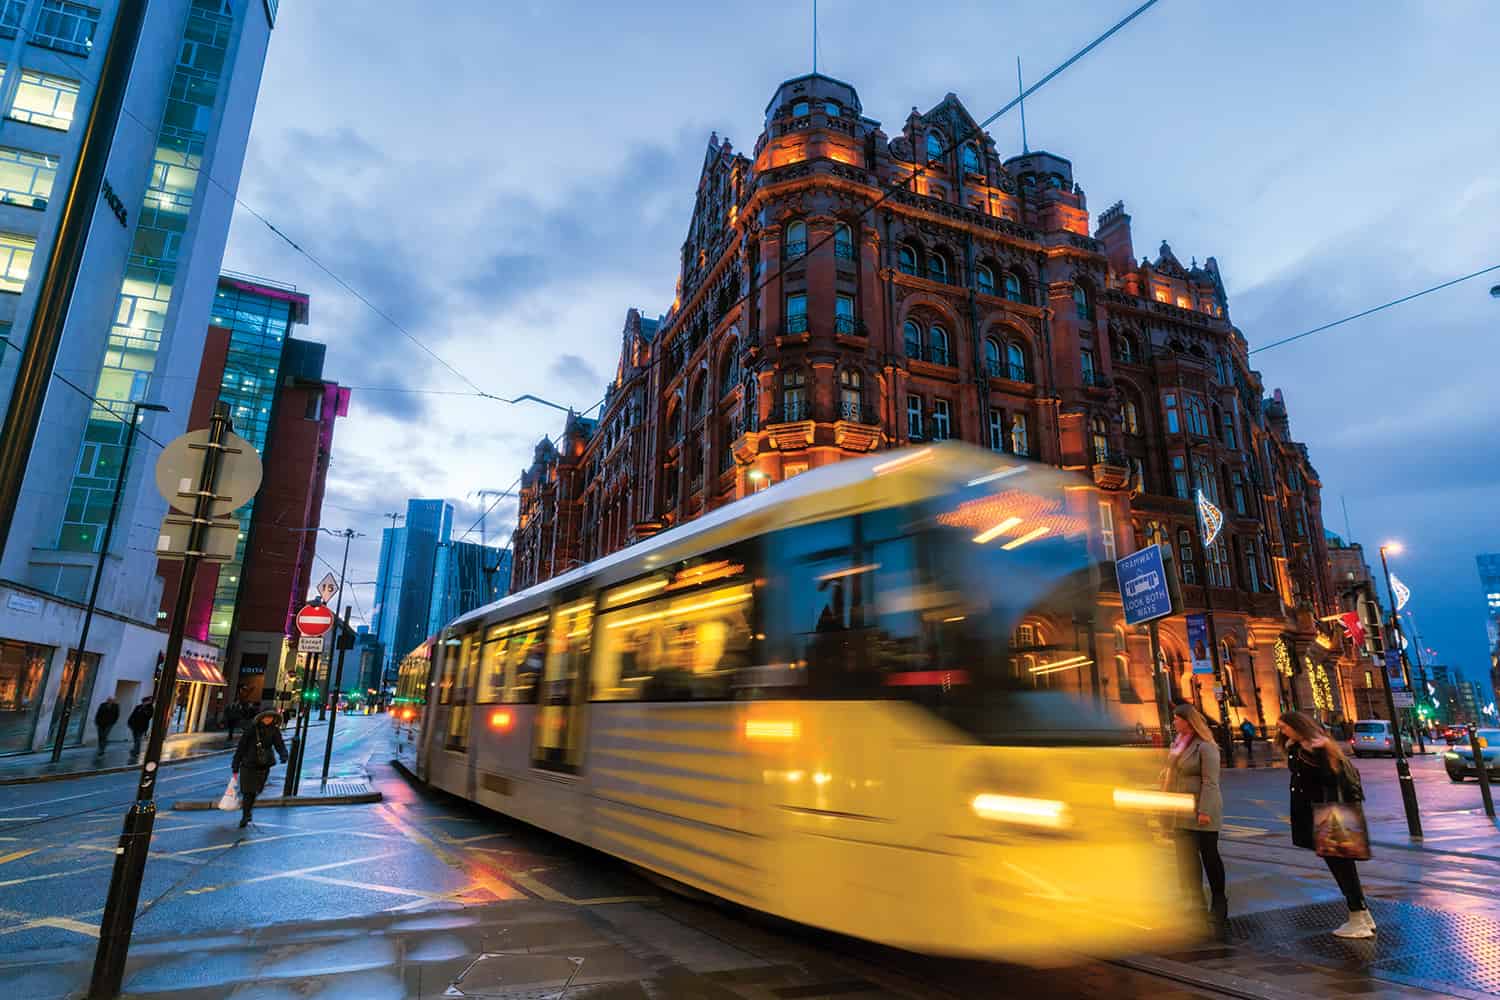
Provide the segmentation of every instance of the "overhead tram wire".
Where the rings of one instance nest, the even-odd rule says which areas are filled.
[[[918,177],[927,175],[930,163],[942,160],[966,143],[982,133],[984,129],[1029,97],[1142,14],[1157,4],[1160,0],[1147,0],[1133,10],[981,122],[955,139],[936,156],[927,158],[927,163],[919,164],[913,160],[911,172],[896,181],[883,182],[884,193],[856,213],[854,219],[863,219],[897,194],[910,190],[910,186]],[[784,262],[778,264],[775,270],[758,280],[752,277],[747,291],[725,307],[726,313],[750,299],[782,274],[788,265]],[[804,261],[836,240],[837,232],[832,231],[812,242],[795,260]],[[648,371],[666,358],[666,352],[659,352],[642,371]]]
[[[1294,342],[1376,313],[1500,269],[1500,263],[1482,269],[1398,298],[1348,316],[1250,350],[1248,354],[1254,354]]]

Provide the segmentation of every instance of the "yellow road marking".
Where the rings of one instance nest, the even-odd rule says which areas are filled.
[[[15,851],[7,855],[0,856],[0,865],[21,859],[40,850],[42,848],[32,848]]]
[[[0,935],[14,933],[38,927],[53,927],[95,938],[99,936],[99,927],[81,922],[78,918],[94,916],[102,914],[102,910],[95,910],[70,916],[46,917],[27,919],[28,914],[3,911],[4,916],[23,919],[23,923],[8,927],[0,928]]]
[[[522,894],[511,884],[487,872],[474,873],[471,860],[457,856],[397,815],[396,811],[383,803],[378,809],[383,812],[388,822],[409,840],[427,848],[436,857],[451,868],[469,875],[473,880],[473,887],[487,889],[498,900],[522,898]]]

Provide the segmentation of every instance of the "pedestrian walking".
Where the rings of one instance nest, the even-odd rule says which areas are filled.
[[[118,721],[120,713],[120,707],[113,696],[108,696],[105,701],[98,706],[94,719],[98,736],[97,745],[97,754],[102,756],[107,745],[109,733],[113,726]]]
[[[1247,719],[1242,721],[1240,728],[1242,738],[1245,745],[1247,756],[1247,767],[1255,768],[1253,748],[1256,731],[1255,726]]]
[[[241,706],[238,701],[230,701],[224,709],[223,716],[227,734],[225,743],[233,743],[235,732],[243,718]]]
[[[1318,850],[1314,824],[1314,805],[1333,802],[1361,802],[1364,796],[1358,774],[1338,743],[1308,715],[1294,711],[1283,714],[1278,723],[1278,740],[1286,754],[1290,779],[1290,816],[1292,839],[1295,846]],[[1324,856],[1325,862],[1343,894],[1349,909],[1349,919],[1332,933],[1340,938],[1373,938],[1377,929],[1367,907],[1355,861],[1348,857]]]
[[[232,760],[232,771],[239,779],[239,787],[242,803],[242,818],[239,825],[242,829],[250,823],[255,800],[266,784],[273,761],[273,753],[284,765],[288,758],[275,711],[268,710],[258,714],[253,723],[247,725]]]
[[[1173,709],[1173,725],[1176,733],[1162,781],[1163,791],[1193,796],[1193,811],[1173,814],[1180,877],[1189,905],[1200,913],[1203,906],[1202,882],[1206,875],[1211,895],[1207,916],[1214,933],[1222,940],[1227,938],[1227,902],[1225,869],[1217,845],[1224,815],[1220,783],[1220,752],[1206,719],[1194,706],[1183,704]]]
[[[151,726],[154,714],[153,696],[148,695],[133,709],[127,720],[127,726],[133,735],[133,743],[131,753],[132,757],[136,757],[140,754],[142,742]]]

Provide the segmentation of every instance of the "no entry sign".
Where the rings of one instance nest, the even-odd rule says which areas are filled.
[[[301,608],[297,614],[295,620],[296,627],[302,636],[315,637],[324,635],[334,626],[334,616],[331,610],[324,605],[309,604]]]

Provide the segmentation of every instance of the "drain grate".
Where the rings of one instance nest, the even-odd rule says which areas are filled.
[[[1342,940],[1329,933],[1348,916],[1343,903],[1322,903],[1237,917],[1231,921],[1231,931],[1236,942],[1298,960],[1362,972],[1375,977],[1430,989],[1447,986],[1500,995],[1500,921],[1479,914],[1441,911],[1420,904],[1375,900],[1367,901],[1378,927],[1375,940]]]
[[[330,780],[325,786],[318,782],[303,785],[301,790],[303,795],[332,796],[351,796],[367,794],[371,791],[370,786],[366,782],[359,780]]]

